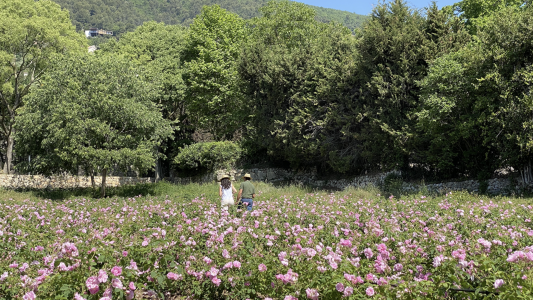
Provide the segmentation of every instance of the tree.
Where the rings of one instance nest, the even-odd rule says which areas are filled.
[[[52,59],[55,55],[65,53],[69,51],[87,51],[85,38],[75,32],[70,20],[68,12],[63,10],[56,4],[48,0],[39,1],[29,0],[2,0],[0,4],[0,134],[6,145],[4,172],[8,173],[12,171],[13,129],[19,109],[24,105],[24,100],[31,88],[39,82],[49,66]]]
[[[185,93],[186,87],[183,77],[183,66],[181,57],[183,53],[187,29],[179,25],[166,25],[161,23],[152,22],[145,23],[134,31],[122,35],[119,41],[112,40],[102,46],[100,52],[121,54],[136,64],[143,67],[147,76],[158,85],[159,95],[154,99],[161,107],[164,117],[169,120],[181,122],[180,130],[176,130],[175,137],[180,140],[184,139],[189,128],[185,127],[186,121]],[[156,181],[162,178],[162,156],[157,161],[155,171]],[[164,141],[163,147],[157,151],[168,151],[168,141]]]
[[[525,181],[531,180],[531,162],[533,158],[533,101],[531,95],[531,87],[533,83],[533,55],[531,51],[533,36],[533,8],[507,7],[488,16],[485,24],[478,32],[476,39],[462,50],[437,59],[432,65],[426,78],[419,83],[422,89],[422,105],[419,114],[419,127],[431,138],[432,148],[428,156],[433,164],[438,160],[444,163],[438,167],[449,168],[453,166],[463,171],[476,174],[482,172],[490,176],[496,168],[511,166],[522,171]]]
[[[524,5],[528,5],[527,1],[521,0],[463,0],[453,5],[456,12],[464,19],[471,30],[471,32],[475,33],[478,27],[483,26],[491,15],[507,7],[520,7]]]
[[[419,95],[420,90],[416,83],[426,75],[430,62],[440,55],[460,49],[470,38],[461,21],[445,10],[439,11],[435,4],[428,8],[425,16],[419,12],[408,7],[405,1],[397,0],[377,6],[373,11],[370,19],[361,30],[357,46],[359,54],[359,75],[360,88],[357,92],[358,104],[363,114],[360,138],[362,156],[371,169],[381,168],[386,169],[402,168],[407,169],[416,158],[417,148],[422,141],[417,138],[415,124],[415,115],[420,103]]]
[[[104,55],[98,56],[86,54],[79,56],[67,56],[55,61],[55,65],[43,81],[42,86],[31,93],[26,105],[17,123],[17,151],[24,155],[31,155],[31,160],[20,165],[21,169],[48,174],[52,172],[65,171],[76,172],[80,166],[92,173],[98,171],[102,174],[101,197],[105,196],[106,177],[109,170],[117,166],[124,170],[131,165],[141,171],[153,168],[156,156],[156,147],[172,133],[171,121],[164,119],[159,108],[153,100],[157,95],[157,88],[147,80],[143,71],[123,57],[114,55]]]
[[[184,75],[187,86],[187,94],[186,98],[188,111],[198,127],[211,132],[216,140],[231,139],[233,135],[242,125],[246,120],[245,99],[241,89],[242,83],[238,74],[236,61],[239,57],[241,46],[248,38],[245,22],[242,18],[221,8],[217,5],[203,7],[201,14],[195,18],[190,27],[184,57],[186,70]]]
[[[315,12],[304,4],[288,1],[273,1],[261,9],[263,16],[252,23],[253,32],[248,44],[245,45],[239,64],[239,71],[246,85],[246,92],[254,111],[251,128],[247,133],[247,139],[258,148],[254,151],[266,150],[270,158],[289,162],[294,166],[319,166],[344,172],[353,167],[357,150],[352,143],[353,136],[350,126],[338,121],[349,114],[356,113],[350,110],[352,84],[350,81],[356,69],[355,63],[355,41],[347,28],[334,24],[324,24],[315,20]]]

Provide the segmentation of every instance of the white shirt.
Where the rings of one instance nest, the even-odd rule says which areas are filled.
[[[220,185],[222,192],[222,201],[227,200],[233,200],[232,187],[231,185],[228,189],[225,189],[221,186]]]

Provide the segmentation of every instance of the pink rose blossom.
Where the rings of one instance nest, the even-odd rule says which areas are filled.
[[[87,300],[80,295],[81,294],[76,293],[75,292],[74,299],[75,300]]]
[[[116,266],[111,269],[111,273],[115,276],[120,276],[122,273],[122,268],[120,266]]]
[[[306,290],[306,294],[308,299],[317,300],[318,300],[319,293],[318,292],[316,289],[312,289],[308,288]]]
[[[352,295],[353,293],[353,288],[351,287],[346,287],[343,294],[343,297],[348,297]]]
[[[167,274],[167,278],[171,280],[180,280],[184,277],[180,274],[178,274],[170,272]]]
[[[337,291],[339,292],[343,292],[345,288],[343,284],[339,282],[340,283],[335,284],[337,285],[335,286]]]
[[[97,277],[95,276],[90,276],[86,281],[86,286],[90,293],[90,294],[94,294],[98,293],[99,289],[99,282]]]
[[[111,282],[112,286],[115,288],[119,289],[123,289],[123,285],[120,279],[118,278],[113,278]]]
[[[27,292],[23,297],[23,300],[35,300],[36,298],[36,296],[34,292],[33,291],[29,291],[31,292]]]
[[[504,282],[504,280],[502,279],[497,279],[496,281],[495,279],[494,288],[497,289],[502,286],[503,286]]]
[[[372,287],[368,287],[365,291],[367,296],[372,297],[375,293],[374,289]]]
[[[267,266],[265,264],[261,264],[258,266],[258,270],[261,272],[265,272],[267,270]]]
[[[106,271],[101,269],[100,271],[99,269],[98,276],[98,281],[99,283],[103,283],[107,282],[108,278],[108,276],[106,272]]]
[[[211,280],[213,283],[214,284],[217,286],[220,286],[221,282],[221,280],[219,278],[215,277],[214,276]]]

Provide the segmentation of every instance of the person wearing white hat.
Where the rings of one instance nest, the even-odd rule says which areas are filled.
[[[222,210],[223,210],[227,211],[229,205],[234,205],[233,193],[237,192],[232,183],[231,184],[230,176],[228,175],[224,175],[221,179],[221,183],[219,187],[219,195],[221,198],[221,204]]]
[[[251,182],[250,183],[251,177],[250,175],[251,174],[247,173],[243,176],[244,182],[241,183],[237,199],[243,204],[246,205],[247,210],[250,211],[253,209],[253,198],[255,198],[255,188]]]

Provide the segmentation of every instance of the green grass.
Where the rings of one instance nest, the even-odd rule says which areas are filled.
[[[209,199],[218,199],[218,183],[211,183],[201,184],[195,183],[180,185],[163,181],[156,183],[131,185],[120,187],[110,187],[106,188],[106,197],[130,197],[142,195],[143,196],[169,196],[175,199],[180,199],[189,200],[198,197],[205,197]],[[0,188],[0,193],[4,199],[24,200],[25,199],[40,199],[63,200],[79,198],[99,198],[99,188],[53,189],[54,190],[40,189],[16,190],[4,189]],[[253,182],[259,197],[275,198],[297,196],[310,193],[319,194],[328,194],[333,191],[302,185],[294,185],[276,186],[269,183],[257,182]],[[376,197],[380,190],[374,188],[364,189],[348,188],[341,193],[352,194],[356,197],[362,198]],[[237,190],[241,182],[234,182],[235,187]]]
[[[107,197],[115,197],[124,198],[142,196],[148,196],[163,197],[168,196],[173,199],[187,201],[199,197],[204,197],[208,199],[218,199],[218,191],[219,183],[210,183],[202,184],[194,183],[179,185],[163,181],[156,183],[132,185],[120,187],[106,187]],[[47,189],[19,190],[13,190],[0,188],[0,194],[2,199],[11,199],[18,201],[29,199],[33,200],[46,199],[57,201],[79,198],[94,199],[99,198],[99,188],[94,189],[90,188],[64,189],[46,190]],[[334,191],[325,189],[303,185],[288,185],[280,186],[269,183],[257,182],[253,182],[256,188],[258,199],[268,199],[273,198],[301,196],[312,193],[313,194],[325,195],[333,193]],[[351,198],[364,199],[386,198],[390,195],[378,188],[373,186],[362,188],[349,187],[341,191],[335,191],[337,195],[343,196],[347,195]],[[532,198],[530,195],[522,196],[511,196],[507,197],[501,196],[474,195],[467,192],[454,192],[454,194],[459,194],[466,200],[472,200],[481,198],[493,200],[497,201],[502,200],[518,200],[524,203],[530,203]],[[418,193],[403,195],[395,198],[419,198],[422,196],[428,196],[432,198],[437,198],[444,195]],[[240,182],[233,182],[234,186],[238,189]]]

